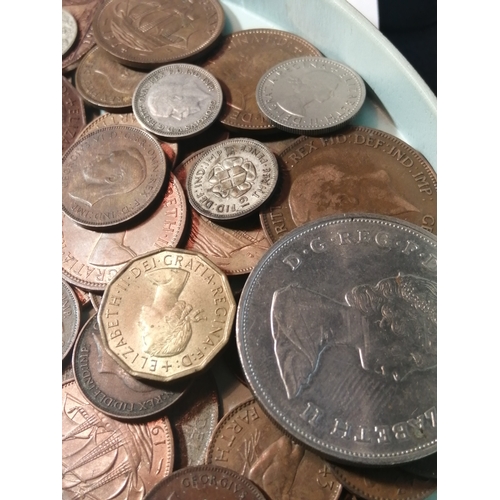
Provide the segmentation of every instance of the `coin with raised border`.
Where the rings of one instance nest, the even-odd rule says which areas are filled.
[[[62,360],[69,354],[78,333],[80,325],[80,307],[78,299],[75,293],[69,284],[62,280]]]
[[[86,124],[86,119],[84,103],[78,92],[68,79],[63,76],[62,79],[62,153],[64,154],[71,145],[76,141],[78,136],[84,128]]]

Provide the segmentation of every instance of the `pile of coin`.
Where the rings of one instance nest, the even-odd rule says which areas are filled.
[[[426,499],[436,488],[437,416],[436,403],[436,295],[437,251],[436,174],[424,157],[400,139],[379,130],[348,124],[364,105],[366,86],[354,69],[327,58],[303,38],[280,30],[250,29],[221,36],[225,15],[218,1],[63,0],[62,265],[62,319],[63,341],[62,436],[63,498],[131,499]]]

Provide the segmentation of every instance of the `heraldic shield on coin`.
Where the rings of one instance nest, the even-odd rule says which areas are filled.
[[[408,462],[435,452],[437,448],[436,379],[437,353],[437,237],[414,225],[386,217],[371,215],[358,217],[330,216],[295,229],[271,248],[250,275],[241,296],[237,320],[237,341],[243,368],[258,399],[273,418],[288,432],[320,453],[329,457],[360,464],[387,465]]]

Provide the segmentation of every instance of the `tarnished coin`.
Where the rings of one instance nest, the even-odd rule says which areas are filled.
[[[415,224],[437,234],[437,175],[423,156],[402,140],[379,130],[365,127],[349,127],[345,131],[317,138],[301,136],[279,155],[280,173],[280,182],[268,205],[261,210],[260,216],[263,229],[271,242],[275,242],[296,227],[325,216],[347,213],[371,213],[392,216]]]
[[[145,76],[144,72],[128,68],[120,64],[113,59],[103,50],[96,46],[87,53],[80,63],[75,74],[75,85],[81,96],[88,104],[106,109],[114,109],[130,108],[132,104],[132,97],[137,85]]]
[[[203,54],[215,41],[222,31],[224,23],[224,13],[218,0],[197,0],[196,2],[183,0],[109,0],[96,15],[93,24],[96,43],[122,64],[134,67],[145,67],[150,68],[165,64],[194,58]]]
[[[78,27],[75,19],[69,11],[62,9],[62,56],[68,51],[75,41],[78,33]]]
[[[184,246],[186,249],[200,252],[211,260],[223,271],[228,275],[235,275],[248,274],[254,267],[271,244],[266,238],[259,222],[253,224],[251,220],[240,221],[237,229],[220,226],[201,215],[195,210],[190,208],[189,233],[188,238]],[[185,192],[187,190],[187,177],[193,166],[204,153],[203,151],[186,158],[174,171]]]
[[[149,218],[136,226],[117,232],[99,232],[84,228],[73,221],[63,213],[62,218],[62,274],[64,279],[73,284],[94,291],[103,291],[111,280],[127,261],[135,257],[163,247],[174,247],[179,243],[186,222],[187,204],[181,185],[175,176],[171,174],[165,196],[161,204]]]
[[[343,485],[348,490],[366,500],[422,500],[428,498],[437,488],[437,482],[432,479],[427,479],[419,478],[396,467],[372,468],[349,467],[332,464],[332,469],[335,476]]]
[[[133,499],[142,500],[153,487],[163,478],[171,473],[173,468],[173,438],[169,421],[165,417],[145,423],[125,423],[106,416],[89,403],[79,389],[75,381],[63,383],[62,391],[62,500],[72,500],[80,497],[93,498],[101,500],[128,500]]]
[[[199,213],[210,219],[219,220],[230,220],[244,217],[253,212],[268,200],[276,185],[278,178],[278,165],[275,155],[265,146],[256,140],[244,138],[235,138],[226,140],[206,150],[192,167],[189,172],[186,184],[188,197],[193,208]]]
[[[215,53],[202,66],[215,76],[221,84],[224,95],[224,105],[219,119],[225,126],[236,129],[254,131],[276,130],[270,121],[263,115],[256,102],[255,90],[262,75],[275,65],[291,58],[301,56],[321,56],[321,52],[304,39],[292,33],[273,29],[248,29],[229,34]]]
[[[78,333],[80,324],[80,308],[78,299],[72,288],[62,279],[62,360],[69,354]]]
[[[239,474],[229,469],[213,465],[199,465],[185,468],[177,471],[160,481],[147,496],[145,500],[267,500],[255,485],[255,484]]]
[[[265,73],[259,81],[256,90],[257,103],[262,112],[276,127],[289,132],[307,135],[318,135],[328,133],[343,126],[359,112],[366,96],[366,89],[363,79],[351,68],[339,62],[327,58],[310,56],[294,58],[276,65]]]
[[[237,317],[237,344],[244,371],[254,393],[269,415],[292,436],[325,456],[347,462],[370,465],[390,465],[412,461],[435,452],[437,447],[437,241],[435,236],[415,225],[384,216],[360,215],[330,217],[306,224],[294,230],[271,247],[250,275],[240,298]]]
[[[137,86],[133,96],[132,105],[134,114],[141,125],[146,129],[160,136],[170,138],[186,138],[200,133],[215,121],[221,109],[223,97],[221,88],[216,78],[207,71],[197,66],[189,64],[178,63],[161,67],[149,73]]]
[[[63,157],[62,170],[62,204],[63,212],[74,221],[85,226],[95,228],[107,228],[121,224],[133,218],[145,210],[156,198],[164,184],[167,171],[165,156],[157,140],[150,134],[135,127],[120,125],[97,130],[77,140],[68,150]]]
[[[331,466],[325,461],[288,437],[266,416],[254,398],[241,404],[221,419],[213,435],[207,455],[207,463],[230,468],[250,479],[264,492],[270,500],[281,500],[291,498],[314,500],[337,500],[343,487],[332,473]]]
[[[193,380],[185,379],[168,385],[138,380],[128,374],[109,354],[103,347],[97,318],[94,314],[85,324],[75,344],[73,355],[73,367],[76,381],[80,389],[87,399],[98,409],[106,414],[119,419],[134,419],[150,417],[159,413],[173,404],[181,397]]]
[[[77,138],[80,133],[86,125],[86,120],[84,103],[77,91],[69,81],[63,75],[62,80],[62,153],[64,154]]]
[[[114,277],[105,290],[98,315],[99,324],[104,344],[113,357],[133,376],[167,382],[199,371],[206,367],[227,342],[232,329],[236,306],[227,278],[210,260],[198,253],[185,250],[166,248],[133,259]]]

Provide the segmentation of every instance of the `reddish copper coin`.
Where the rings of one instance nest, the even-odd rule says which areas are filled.
[[[74,142],[86,124],[85,110],[83,100],[68,79],[63,76],[62,79],[62,153],[64,154],[67,150]]]

